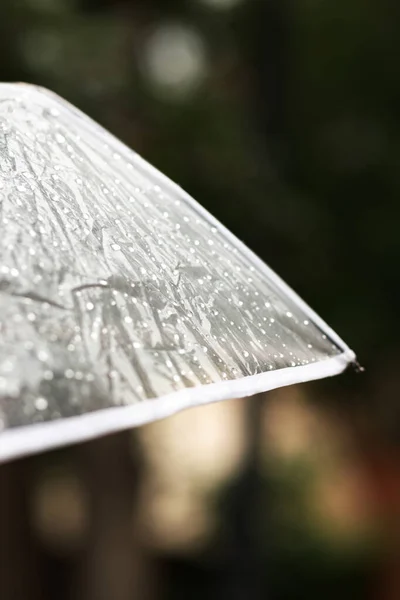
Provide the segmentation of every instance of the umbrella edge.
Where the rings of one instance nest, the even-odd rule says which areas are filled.
[[[77,416],[20,427],[2,432],[0,436],[0,463],[49,450],[90,440],[102,436],[142,425],[165,418],[185,409],[214,402],[253,395],[281,387],[319,379],[339,374],[355,361],[355,354],[349,349],[340,354],[318,362],[296,367],[289,367],[233,380],[223,381],[181,390],[153,399],[146,400],[129,406],[107,408]]]

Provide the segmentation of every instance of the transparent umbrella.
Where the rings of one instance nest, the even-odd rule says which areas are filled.
[[[23,84],[1,84],[0,97],[0,461],[88,439],[165,417],[187,407],[230,398],[253,395],[273,388],[337,374],[356,358],[343,341],[266,265],[184,191],[80,111],[47,90]]]

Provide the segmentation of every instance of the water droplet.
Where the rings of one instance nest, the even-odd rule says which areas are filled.
[[[48,406],[48,402],[46,398],[42,397],[38,397],[35,401],[35,408],[40,411],[41,411],[45,410]]]

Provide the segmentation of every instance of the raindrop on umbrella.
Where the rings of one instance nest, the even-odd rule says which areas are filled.
[[[185,192],[84,114],[47,90],[20,84],[1,84],[0,89],[0,329],[0,461],[88,439],[159,419],[191,406],[242,396],[249,396],[281,386],[338,374],[356,359],[354,353],[275,273]]]

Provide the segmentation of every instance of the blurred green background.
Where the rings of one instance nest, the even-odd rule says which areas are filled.
[[[0,0],[0,81],[26,81],[48,87],[82,109],[186,189],[270,265],[354,348],[366,371],[360,376],[352,372],[330,381],[288,388],[253,400],[239,400],[194,410],[133,432],[6,465],[0,468],[0,596],[2,600],[179,600],[183,599],[275,600],[400,600],[400,442],[399,307],[400,127],[400,3],[387,0]]]

